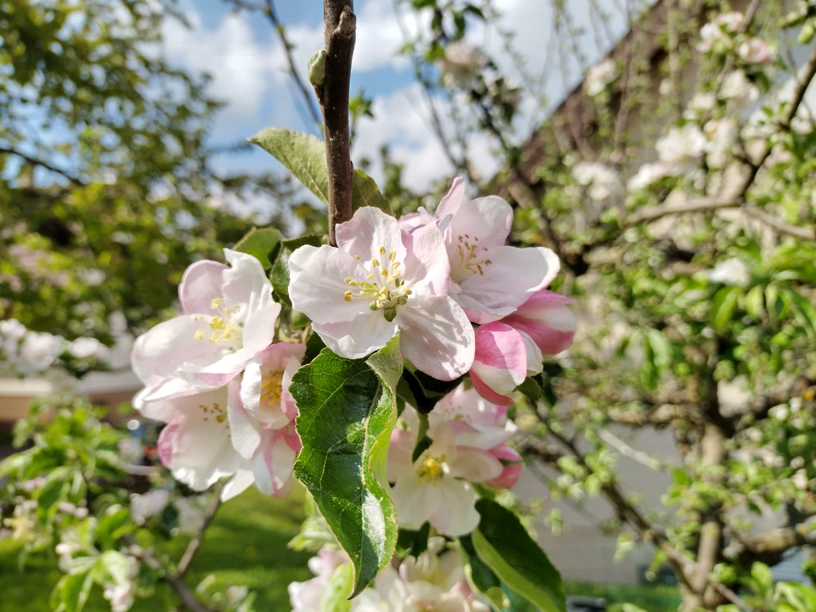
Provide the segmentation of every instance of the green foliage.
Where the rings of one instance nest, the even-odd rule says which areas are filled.
[[[310,235],[306,235],[295,239],[287,240],[282,241],[276,257],[272,260],[273,262],[270,278],[277,300],[291,305],[288,290],[290,278],[288,262],[291,255],[296,249],[304,245],[319,246],[322,242],[321,237]]]
[[[271,228],[254,229],[247,234],[235,245],[234,249],[238,251],[252,255],[260,261],[265,269],[269,269],[276,258],[278,251],[278,245],[284,240],[282,234],[277,229]]]
[[[397,529],[394,508],[389,498],[385,467],[390,434],[396,419],[395,386],[403,368],[396,336],[387,346],[365,360],[344,360],[325,348],[315,360],[295,373],[290,389],[299,409],[297,429],[304,446],[295,465],[295,476],[307,487],[338,541],[350,556],[355,570],[353,595],[361,592],[388,563],[396,547]]]
[[[487,499],[480,499],[475,506],[480,515],[479,527],[472,534],[473,547],[478,557],[501,581],[545,612],[563,612],[567,609],[561,576],[546,555],[532,539],[514,513],[504,508],[497,503]]]

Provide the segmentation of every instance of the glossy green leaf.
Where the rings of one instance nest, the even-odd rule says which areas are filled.
[[[402,371],[402,360],[397,336],[382,349],[365,360],[343,359],[327,349],[294,375],[290,389],[300,411],[296,424],[303,446],[295,467],[295,476],[307,487],[339,543],[351,558],[355,572],[353,595],[359,594],[389,562],[396,546],[397,536],[396,513],[389,497],[385,468],[391,431],[396,419],[395,387]]]
[[[511,512],[492,500],[480,499],[475,506],[481,517],[478,528],[472,533],[472,542],[478,558],[485,563],[502,582],[537,606],[544,612],[566,612],[566,601],[561,576],[538,545],[534,542],[517,517]]]
[[[288,290],[290,277],[288,262],[291,255],[296,249],[304,245],[319,246],[322,244],[321,237],[314,235],[306,235],[295,239],[285,240],[281,242],[277,257],[272,267],[270,274],[270,278],[277,300],[291,305]]]
[[[764,290],[762,286],[757,285],[748,292],[745,298],[745,308],[747,313],[756,321],[761,321],[763,316],[764,308]]]
[[[438,402],[461,383],[461,378],[451,381],[439,381],[421,372],[405,369],[398,386],[398,393],[407,403],[416,408],[419,413],[426,414],[430,413]]]
[[[328,203],[328,175],[324,143],[313,136],[288,130],[275,128],[266,128],[248,141],[260,146],[278,160],[287,170],[324,203]]]
[[[66,575],[60,581],[56,588],[56,600],[61,604],[59,608],[65,612],[81,612],[88,600],[93,583],[93,578],[90,571]]]
[[[269,269],[277,256],[277,250],[279,245],[283,240],[283,235],[277,229],[271,228],[266,228],[262,229],[254,229],[247,234],[235,245],[234,250],[254,256],[260,261],[265,269]]]

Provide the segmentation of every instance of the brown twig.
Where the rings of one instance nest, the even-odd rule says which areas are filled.
[[[321,81],[313,83],[322,112],[327,156],[329,196],[329,237],[331,245],[335,245],[335,226],[352,218],[352,163],[350,157],[349,94],[352,60],[356,36],[356,18],[354,14],[352,0],[324,0],[325,73]]]
[[[16,156],[22,159],[26,162],[33,165],[38,166],[62,176],[75,185],[80,186],[84,186],[85,184],[82,180],[70,173],[41,160],[20,152],[13,149],[2,147],[0,150],[0,154],[7,154]]]

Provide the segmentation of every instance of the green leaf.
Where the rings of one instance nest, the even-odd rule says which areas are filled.
[[[397,336],[382,349],[365,360],[343,359],[327,349],[294,375],[290,388],[299,410],[296,426],[304,446],[295,465],[295,476],[307,487],[337,540],[352,560],[355,572],[353,595],[359,594],[389,562],[396,546],[397,536],[396,513],[388,495],[386,460],[391,431],[396,419],[395,387],[402,370],[402,359]]]
[[[390,215],[393,215],[390,204],[380,191],[375,181],[364,172],[360,170],[355,169],[352,178],[352,202],[353,210],[366,206],[376,207]]]
[[[314,136],[277,128],[266,128],[248,141],[260,146],[271,154],[303,184],[323,202],[327,204],[329,199],[328,176],[325,147],[324,143]],[[376,207],[389,214],[393,214],[389,203],[380,191],[375,182],[364,171],[354,169],[352,177],[352,202],[353,210],[366,206]]]
[[[405,369],[398,385],[398,392],[400,396],[420,413],[425,414],[430,413],[439,401],[459,385],[462,379],[461,377],[453,381],[439,381],[419,371],[412,371]]]
[[[478,557],[472,542],[471,536],[467,535],[460,538],[461,546],[468,558],[470,580],[475,587],[482,593],[486,594],[497,608],[501,609],[505,609],[504,594],[501,590],[501,582],[492,570]]]
[[[89,570],[82,573],[67,575],[62,578],[56,588],[58,593],[58,599],[61,603],[60,608],[66,612],[81,612],[88,600],[93,583],[93,577]]]
[[[546,555],[532,539],[514,514],[497,503],[486,499],[480,499],[475,506],[481,517],[478,528],[472,533],[472,542],[477,555],[496,575],[502,582],[537,606],[544,612],[566,612],[566,601],[561,576]]]
[[[745,298],[745,307],[746,311],[754,320],[758,321],[762,320],[764,305],[764,290],[762,286],[757,285],[748,292]]]
[[[430,532],[430,524],[426,522],[417,530],[411,530],[400,528],[398,536],[397,551],[400,556],[410,555],[416,557],[426,551]]]
[[[260,146],[278,160],[287,170],[324,203],[328,203],[328,175],[324,143],[313,136],[283,129],[273,128],[266,128],[248,141]]]
[[[427,434],[429,427],[429,419],[427,414],[418,413],[419,425],[416,444],[412,454],[412,462],[416,462],[420,455],[432,445],[433,441]]]
[[[656,329],[650,328],[645,331],[653,353],[654,363],[658,371],[664,371],[671,365],[672,347],[670,342],[662,332]]]
[[[131,514],[129,509],[118,506],[114,506],[107,511],[106,515],[99,519],[96,534],[98,539],[103,546],[108,546],[113,547],[119,538],[131,531],[135,529],[135,525],[130,521]]]
[[[235,245],[234,250],[254,256],[260,261],[265,269],[269,269],[277,256],[277,249],[279,245],[283,240],[283,236],[277,229],[271,228],[266,228],[262,229],[254,229],[248,233]]]
[[[715,295],[712,304],[712,324],[715,331],[721,333],[732,319],[737,303],[740,294],[741,288],[734,286],[721,288]]]
[[[288,261],[292,253],[298,248],[305,245],[309,245],[319,247],[322,243],[321,237],[314,235],[306,235],[295,239],[287,240],[283,240],[280,244],[277,257],[272,267],[270,274],[270,279],[278,301],[291,305],[288,290],[290,278]]]
[[[320,600],[320,612],[348,612],[351,608],[351,602],[349,599],[353,587],[354,573],[352,565],[348,562],[337,567],[330,578],[324,590]]]

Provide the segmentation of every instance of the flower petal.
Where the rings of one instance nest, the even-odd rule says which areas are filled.
[[[572,344],[577,326],[576,318],[567,305],[575,300],[545,290],[539,292],[519,308],[516,312],[504,319],[505,323],[528,335],[544,354],[556,354],[566,349]]]
[[[420,228],[404,238],[406,243],[407,253],[405,260],[405,271],[403,277],[407,286],[417,295],[443,296],[448,294],[450,282],[450,265],[446,252],[443,235],[434,223]]]
[[[457,255],[461,237],[464,242],[465,238],[471,243],[483,248],[495,247],[504,245],[512,226],[513,214],[512,209],[506,201],[497,196],[489,196],[462,203],[452,218],[445,234],[452,263]]]
[[[264,271],[262,264],[258,259],[251,255],[228,249],[224,249],[225,258],[230,264],[231,268],[224,272],[224,282],[223,295],[226,305],[246,305],[248,315],[273,303],[271,284]]]
[[[439,499],[438,510],[429,517],[429,522],[441,532],[446,535],[455,537],[467,534],[474,530],[479,522],[479,515],[475,509],[476,494],[467,482],[450,479],[446,479],[443,485],[441,482],[437,488],[437,495]]]
[[[231,440],[234,448],[241,457],[248,460],[252,459],[261,443],[261,424],[247,412],[241,400],[241,393],[243,389],[243,384],[236,379],[230,383],[227,410]]]
[[[401,330],[400,343],[403,355],[416,367],[423,372],[439,380],[447,381],[455,379],[469,370],[473,362],[475,347],[473,328],[462,310],[450,297],[434,298],[423,298],[419,296],[415,296],[405,306],[398,308],[395,321]]]
[[[476,351],[471,373],[497,394],[504,395],[512,393],[515,388],[525,380],[527,373],[527,353],[524,341],[520,333],[512,327],[501,322],[493,322],[479,327],[475,334]]]
[[[381,311],[372,311],[366,307],[366,312],[361,313],[354,320],[327,324],[313,323],[313,328],[329,348],[340,356],[352,359],[362,358],[384,346],[397,333],[397,323],[387,321]]]
[[[345,301],[344,296],[349,287],[344,278],[360,279],[365,277],[365,271],[358,261],[346,252],[331,246],[324,245],[319,248],[307,245],[297,249],[289,258],[290,274],[289,295],[295,310],[304,313],[316,324],[326,324],[350,321],[368,309],[368,305],[364,300]]]
[[[463,177],[456,177],[453,182],[449,192],[443,197],[438,206],[435,213],[437,219],[443,219],[449,215],[455,215],[459,210],[464,200],[465,190],[465,183]]]
[[[527,301],[533,294],[549,284],[556,276],[560,266],[557,256],[549,249],[543,247],[523,248],[501,246],[489,249],[487,256],[491,263],[482,267],[482,274],[475,273],[457,281],[463,294],[455,297],[464,308],[494,313],[510,314],[502,309],[519,307]],[[462,301],[461,296],[466,296],[472,301]]]
[[[238,469],[234,476],[224,487],[221,493],[221,501],[224,502],[228,501],[241,493],[251,486],[254,481],[254,476],[251,469]]]
[[[364,206],[358,209],[354,214],[351,220],[337,225],[335,230],[338,248],[353,256],[357,256],[364,261],[382,257],[380,250],[382,246],[386,254],[396,252],[395,261],[403,261],[406,254],[399,223],[395,218],[375,207]]]
[[[482,482],[498,477],[502,472],[503,467],[500,461],[494,456],[485,451],[476,449],[462,448],[457,448],[455,456],[448,463],[450,470],[451,476],[465,479],[471,482]]]
[[[229,269],[225,264],[209,260],[204,260],[193,263],[185,270],[179,288],[179,300],[184,314],[212,314],[211,304],[214,299],[223,297],[222,292],[224,281],[224,272]]]

